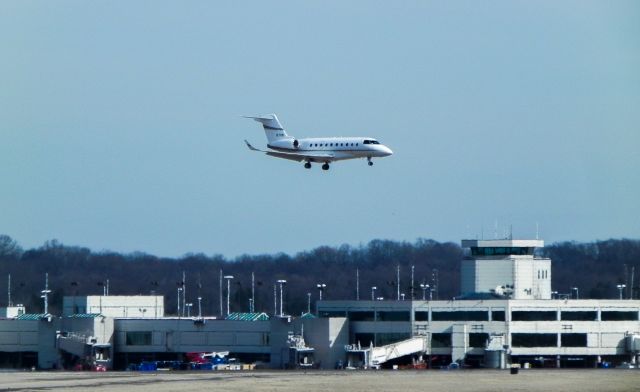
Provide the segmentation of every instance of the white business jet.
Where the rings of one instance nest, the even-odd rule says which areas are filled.
[[[370,167],[373,163],[372,158],[386,157],[393,154],[392,150],[381,144],[375,139],[367,137],[337,137],[297,139],[286,133],[275,114],[269,114],[261,117],[243,116],[262,123],[268,142],[268,150],[261,150],[254,147],[246,140],[245,141],[250,150],[263,152],[268,155],[300,162],[305,161],[304,168],[311,169],[311,163],[322,163],[322,170],[328,170],[331,162],[342,160],[361,158],[366,158]]]

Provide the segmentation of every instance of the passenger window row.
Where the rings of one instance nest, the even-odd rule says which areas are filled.
[[[310,145],[309,143],[309,147],[326,147],[328,146],[333,147],[334,145],[335,144],[336,147],[341,146],[339,147],[350,146],[359,146],[359,143],[311,143]]]

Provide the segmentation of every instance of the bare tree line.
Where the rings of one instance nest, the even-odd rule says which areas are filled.
[[[460,260],[464,254],[458,244],[421,239],[412,243],[381,240],[374,240],[363,246],[320,247],[293,255],[244,255],[231,260],[218,255],[188,254],[178,258],[164,258],[142,253],[93,252],[86,248],[64,245],[52,239],[39,248],[24,250],[10,236],[0,235],[0,305],[8,302],[7,277],[11,275],[12,302],[25,304],[29,313],[41,313],[43,306],[39,291],[43,289],[45,272],[49,274],[50,310],[55,315],[61,313],[62,297],[66,295],[101,295],[109,281],[109,295],[133,295],[157,293],[165,296],[166,314],[177,314],[178,288],[186,287],[186,302],[197,304],[197,297],[201,296],[204,316],[219,315],[226,310],[226,283],[222,288],[223,302],[220,296],[220,273],[233,276],[230,293],[230,310],[245,312],[250,308],[252,273],[255,277],[255,311],[272,314],[274,310],[273,292],[275,283],[279,278],[287,281],[284,291],[284,306],[288,314],[299,314],[307,310],[309,293],[313,304],[319,295],[318,284],[326,284],[322,299],[356,299],[357,295],[363,300],[371,298],[371,287],[376,287],[375,296],[395,300],[399,291],[405,299],[422,297],[421,283],[436,289],[434,298],[446,299],[458,295]],[[581,298],[616,298],[618,294],[615,284],[628,282],[625,297],[633,295],[630,272],[640,273],[640,268],[635,268],[640,260],[640,241],[624,239],[583,243],[567,242],[550,245],[543,249],[542,255],[552,258],[552,288],[560,292],[570,292],[571,287],[580,287]],[[400,269],[400,285],[398,290],[397,279],[398,265]]]

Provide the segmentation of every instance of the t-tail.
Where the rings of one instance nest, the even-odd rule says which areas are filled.
[[[272,144],[279,140],[292,138],[286,132],[279,121],[275,114],[269,114],[262,116],[258,117],[250,116],[243,116],[246,118],[250,118],[262,124],[269,144]]]

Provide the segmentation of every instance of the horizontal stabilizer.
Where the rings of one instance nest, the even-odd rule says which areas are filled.
[[[246,140],[244,140],[249,149],[253,151],[258,151],[265,152],[254,147],[245,139]]]

